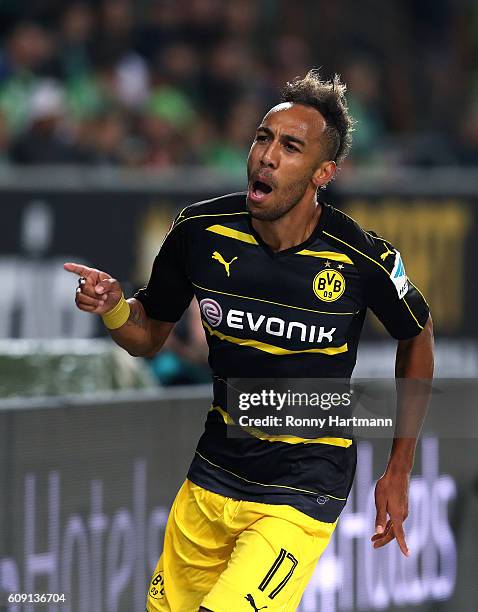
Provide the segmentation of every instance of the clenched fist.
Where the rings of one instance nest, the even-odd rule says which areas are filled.
[[[83,311],[101,315],[103,315],[111,310],[119,301],[122,295],[122,289],[119,281],[113,278],[105,272],[79,264],[73,263],[64,263],[64,269],[80,276],[79,285],[76,290],[75,301],[78,308]]]

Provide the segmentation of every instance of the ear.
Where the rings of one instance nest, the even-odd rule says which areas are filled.
[[[321,163],[313,175],[312,180],[317,189],[325,185],[332,180],[335,175],[337,169],[336,162],[329,160]]]

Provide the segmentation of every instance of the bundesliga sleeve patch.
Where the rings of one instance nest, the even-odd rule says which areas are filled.
[[[407,292],[409,287],[408,280],[402,258],[400,253],[397,249],[395,252],[395,259],[394,264],[390,277],[394,285],[400,300],[405,296]]]

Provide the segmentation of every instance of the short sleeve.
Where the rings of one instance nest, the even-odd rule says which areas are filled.
[[[407,276],[405,266],[400,252],[389,243],[372,233],[369,233],[371,243],[370,262],[366,267],[365,282],[365,293],[367,304],[392,336],[397,339],[409,339],[419,334],[423,328],[429,316],[429,306],[421,293]]]
[[[193,296],[193,289],[187,273],[187,251],[185,242],[186,238],[183,227],[180,223],[178,226],[173,225],[165,239],[154,261],[150,279],[146,287],[141,289],[133,296],[142,303],[148,317],[167,322],[177,322],[189,305]]]

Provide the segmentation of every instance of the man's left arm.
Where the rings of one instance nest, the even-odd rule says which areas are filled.
[[[405,340],[399,340],[396,355],[395,372],[397,391],[397,420],[392,447],[387,467],[382,477],[378,480],[375,491],[376,514],[375,531],[372,541],[375,548],[379,548],[387,544],[395,538],[403,554],[408,556],[409,552],[404,533],[403,524],[408,515],[408,494],[410,474],[412,470],[417,440],[427,411],[434,366],[434,344],[432,320],[429,316],[422,330],[416,337]]]

